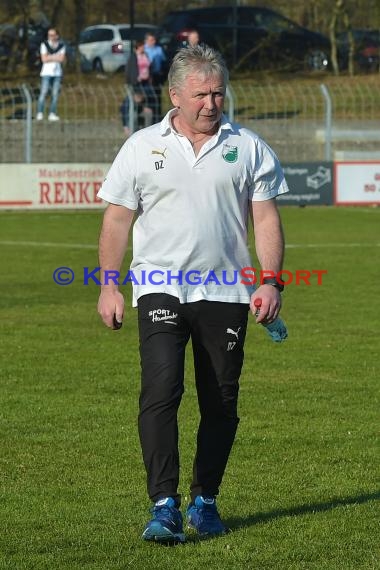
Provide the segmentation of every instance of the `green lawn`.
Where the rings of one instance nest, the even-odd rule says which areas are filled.
[[[139,365],[136,314],[130,307],[130,289],[126,286],[127,308],[124,327],[118,332],[105,329],[96,313],[97,286],[80,284],[83,266],[97,266],[96,242],[101,221],[101,212],[0,212],[1,289],[0,304],[1,371],[0,416],[0,570],[154,569],[355,570],[379,569],[379,387],[379,324],[380,208],[315,208],[281,208],[287,238],[286,269],[327,269],[322,286],[290,285],[285,292],[283,314],[289,329],[289,338],[282,346],[271,343],[264,330],[251,319],[247,338],[245,366],[241,380],[240,426],[219,498],[220,513],[233,531],[225,537],[199,542],[193,534],[185,545],[168,548],[141,542],[140,535],[149,514],[136,425],[139,385]],[[186,369],[186,390],[180,412],[182,473],[180,490],[186,498],[189,483],[197,420],[196,398],[190,357]],[[51,278],[57,266],[71,266],[77,277],[72,285],[59,287]]]

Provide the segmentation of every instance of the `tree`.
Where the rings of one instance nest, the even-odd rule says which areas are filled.
[[[331,44],[331,61],[334,73],[339,76],[339,67],[337,53],[337,44],[336,39],[337,25],[340,17],[343,20],[344,27],[347,32],[349,49],[348,58],[348,69],[351,77],[354,73],[353,57],[354,53],[354,41],[352,31],[351,22],[345,0],[335,0],[335,5],[334,5],[329,27],[329,32]]]

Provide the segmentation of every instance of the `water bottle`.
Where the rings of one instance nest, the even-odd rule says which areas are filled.
[[[287,328],[283,320],[278,316],[271,324],[261,323],[265,328],[268,334],[272,341],[278,343],[284,341],[288,336]],[[256,311],[255,315],[257,316],[259,315],[260,309],[262,302],[261,298],[257,298],[254,302],[254,306],[256,307]]]

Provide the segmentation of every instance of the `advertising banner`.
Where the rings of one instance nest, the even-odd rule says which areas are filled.
[[[0,209],[53,209],[104,208],[105,204],[96,195],[109,169],[110,164],[0,164]],[[380,160],[370,162],[335,162],[334,167],[332,162],[299,163],[284,163],[283,168],[290,192],[277,198],[279,205],[345,205],[376,204],[380,203]]]
[[[333,162],[313,162],[311,163],[282,163],[283,168],[289,189],[288,193],[277,197],[277,202],[281,205],[328,205],[333,204]]]
[[[340,205],[357,205],[380,204],[380,161],[360,162],[335,162],[335,182],[334,186],[335,204]]]
[[[0,164],[0,209],[53,209],[104,208],[104,203],[96,195],[111,165],[104,164]]]

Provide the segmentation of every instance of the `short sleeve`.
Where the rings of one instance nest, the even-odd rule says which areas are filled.
[[[289,191],[285,178],[283,170],[277,157],[273,150],[261,139],[257,139],[256,144],[256,152],[251,180],[252,184],[249,190],[249,199],[253,201],[262,201],[274,198],[278,195]]]
[[[139,192],[136,186],[135,157],[135,150],[130,141],[127,141],[120,150],[113,163],[97,195],[100,198],[110,203],[124,206],[132,210],[137,210],[139,203]]]

